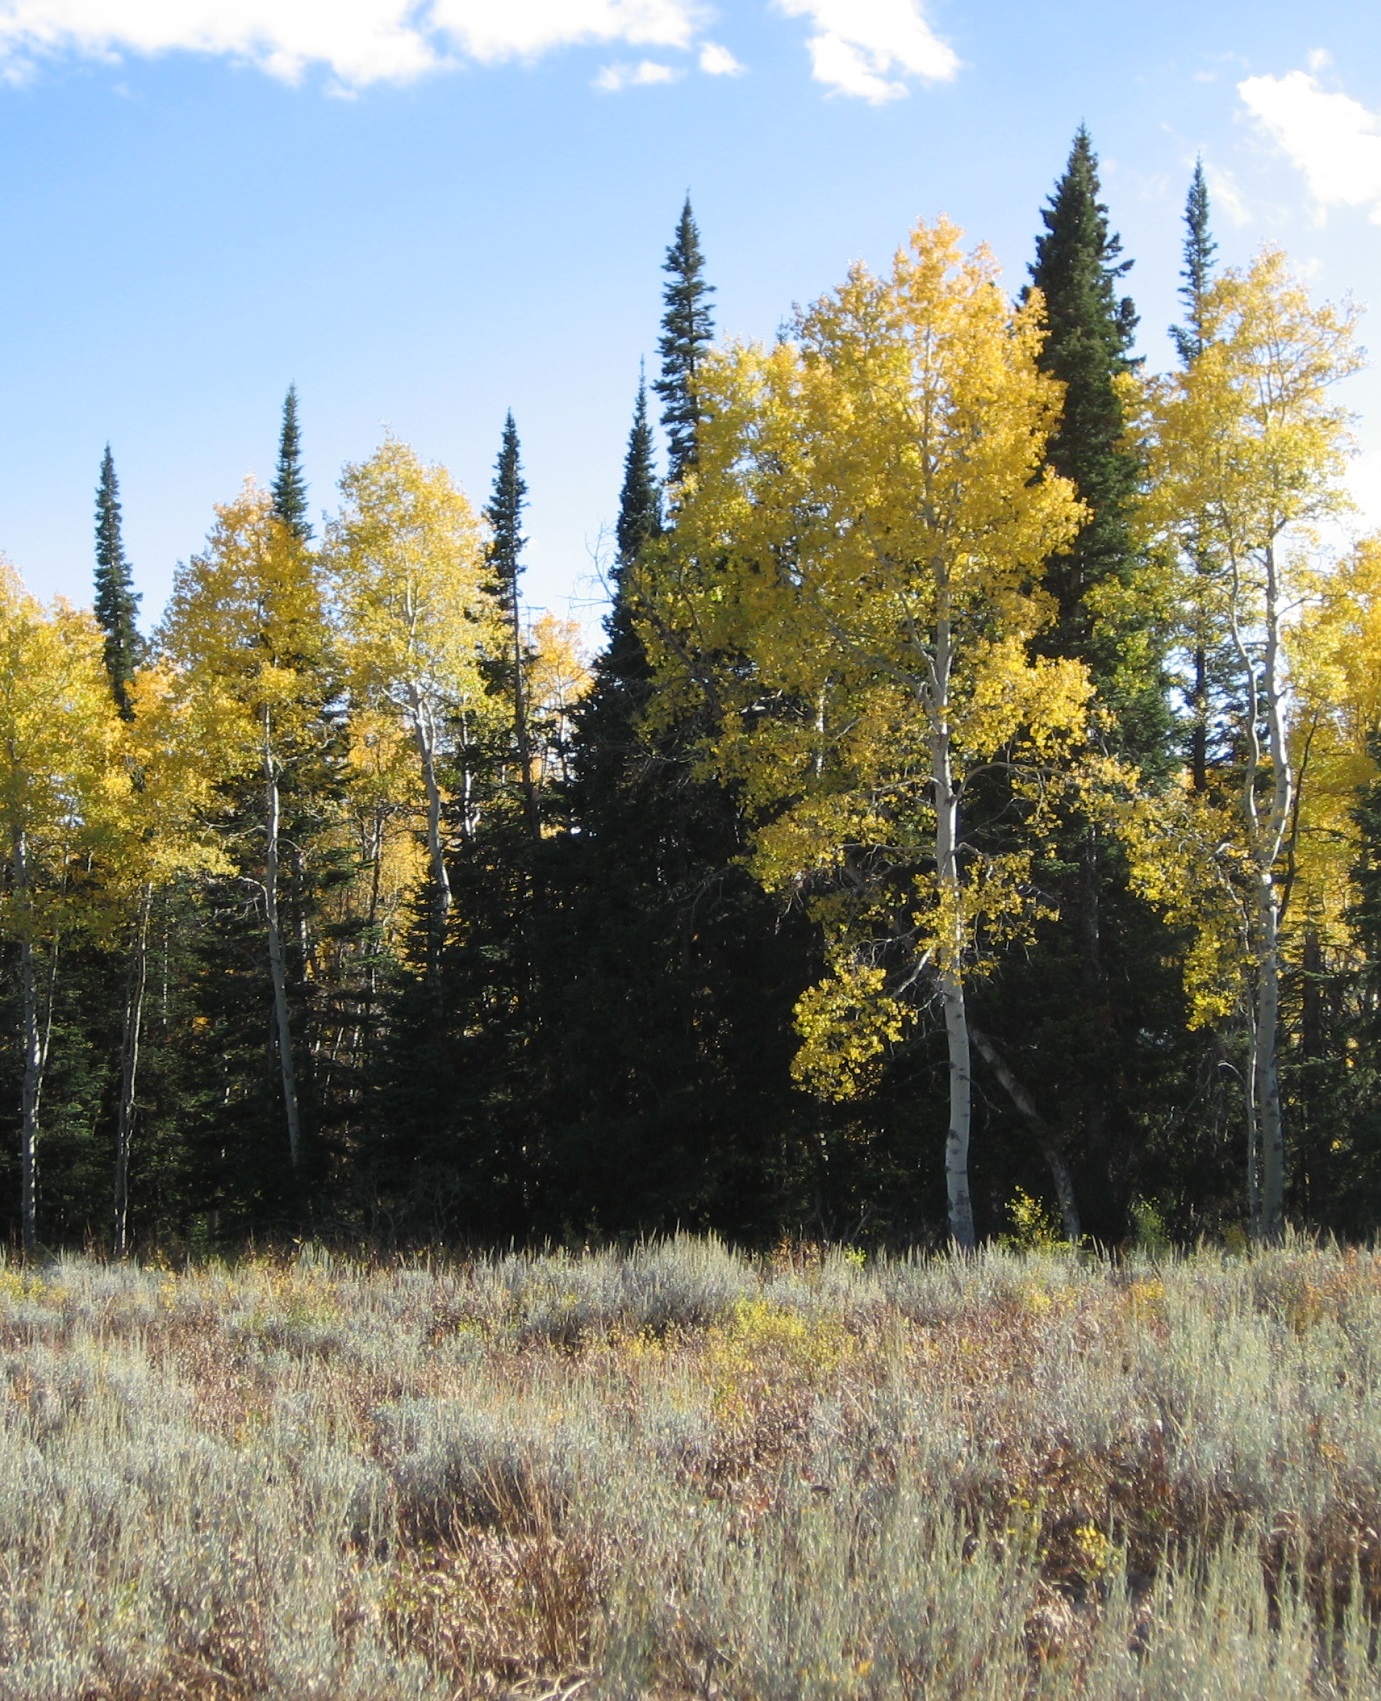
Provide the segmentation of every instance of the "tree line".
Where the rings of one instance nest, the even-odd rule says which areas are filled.
[[[1289,1219],[1355,1235],[1374,1230],[1381,1196],[1381,538],[1341,543],[1352,424],[1335,387],[1361,364],[1352,308],[1314,303],[1274,249],[1240,269],[1218,267],[1202,168],[1190,184],[1174,367],[1156,376],[1133,355],[1137,318],[1084,130],[1042,215],[1028,287],[1010,298],[989,255],[945,222],[918,226],[885,275],[859,267],[766,345],[715,340],[711,286],[689,200],[668,251],[657,378],[665,472],[644,381],[628,439],[603,650],[587,665],[575,625],[525,610],[522,446],[509,416],[484,509],[395,438],[342,474],[335,513],[313,528],[295,390],[286,395],[275,479],[224,504],[151,635],[142,635],[110,448],[99,470],[94,608],[41,607],[8,567],[0,578],[3,1054],[9,1235],[23,1245],[210,1248],[305,1233],[392,1243],[597,1238],[695,1226],[758,1242],[793,1233],[968,1246],[1021,1220],[1115,1244],[1135,1228],[1279,1240]]]

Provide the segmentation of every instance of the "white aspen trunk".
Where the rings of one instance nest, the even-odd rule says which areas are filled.
[[[446,865],[442,832],[443,798],[436,776],[436,739],[432,717],[414,689],[411,694],[411,718],[420,760],[427,802],[427,842],[431,873],[432,894],[428,957],[428,977],[434,981],[439,977],[446,924],[452,905],[452,892]]]
[[[1268,1244],[1278,1244],[1284,1237],[1284,1136],[1278,1065],[1280,962],[1279,934],[1280,903],[1275,874],[1292,811],[1294,783],[1285,718],[1285,685],[1280,666],[1280,591],[1274,547],[1266,551],[1266,656],[1263,682],[1272,773],[1271,803],[1258,855],[1256,889],[1258,972],[1254,1075],[1261,1144],[1261,1196],[1262,1236]]]
[[[947,1039],[949,1086],[949,1122],[946,1141],[945,1167],[951,1237],[960,1250],[974,1249],[976,1238],[969,1182],[969,1152],[972,1108],[972,1068],[963,976],[963,926],[961,917],[958,854],[959,824],[958,799],[953,780],[948,691],[952,658],[949,620],[943,617],[939,620],[934,668],[935,699],[931,715],[931,751],[935,814],[935,856],[940,900],[946,935],[941,942],[939,981]]]
[[[152,884],[146,883],[142,890],[134,938],[123,1023],[120,1097],[117,1122],[113,1201],[113,1256],[124,1259],[128,1251],[128,1211],[129,1171],[135,1113],[143,1014],[147,982],[148,940],[153,894]]]
[[[1274,876],[1291,810],[1293,782],[1285,724],[1285,687],[1280,664],[1281,624],[1278,573],[1274,546],[1267,546],[1264,557],[1264,618],[1265,652],[1260,681],[1241,629],[1241,582],[1239,561],[1233,559],[1230,610],[1233,641],[1247,688],[1247,760],[1243,777],[1242,808],[1253,877],[1249,931],[1252,965],[1248,1107],[1248,1195],[1253,1237],[1273,1245],[1284,1233],[1284,1140],[1278,1069],[1279,983],[1279,899]],[[1259,727],[1265,713],[1271,769],[1271,799],[1264,816],[1257,790],[1264,756]]]
[[[1251,1240],[1260,1241],[1263,1233],[1261,1179],[1260,1126],[1257,1109],[1255,1001],[1248,1021],[1250,1046],[1247,1073],[1244,1079],[1244,1091],[1246,1106],[1248,1224]]]
[[[265,905],[267,938],[282,1088],[291,1164],[295,1172],[301,1165],[301,1125],[290,1026],[285,963],[278,897],[281,802],[277,774],[269,733],[269,720],[266,713],[263,763],[266,827]]]
[[[29,883],[26,838],[22,829],[16,828],[12,839],[14,887],[23,920],[20,951],[21,1035],[22,1071],[21,1102],[21,1229],[25,1255],[32,1256],[37,1248],[36,1217],[36,1149],[44,1051],[41,1035],[36,960],[30,929]]]

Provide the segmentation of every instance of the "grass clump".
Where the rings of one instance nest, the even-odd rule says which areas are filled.
[[[1118,1266],[1041,1245],[960,1259],[872,1260],[810,1249],[752,1262],[716,1243],[681,1239],[633,1250],[374,1268],[316,1254],[170,1272],[68,1260],[45,1271],[0,1268],[0,1701],[399,1701],[514,1696],[811,1701],[1056,1696],[1101,1701],[1381,1697],[1376,1641],[1381,1618],[1381,1257],[1298,1245],[1250,1259],[1147,1251]]]

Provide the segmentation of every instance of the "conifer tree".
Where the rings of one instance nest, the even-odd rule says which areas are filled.
[[[1086,128],[1079,126],[1065,171],[1042,215],[1045,232],[1039,239],[1030,278],[1044,295],[1049,329],[1041,365],[1066,386],[1062,420],[1048,450],[1051,467],[1072,481],[1091,512],[1073,547],[1049,562],[1045,586],[1058,600],[1057,620],[1041,646],[1048,654],[1083,660],[1089,666],[1102,703],[1115,716],[1114,744],[1134,761],[1164,766],[1167,717],[1147,598],[1117,595],[1118,588],[1133,589],[1140,565],[1128,527],[1140,477],[1137,456],[1122,443],[1126,421],[1119,383],[1136,365],[1131,351],[1138,319],[1132,301],[1118,290],[1132,263],[1121,258],[1121,240],[1109,230],[1107,207],[1101,203],[1097,160]]]
[[[535,842],[540,835],[540,821],[534,781],[526,695],[528,656],[523,633],[519,583],[523,568],[522,554],[526,541],[521,534],[522,514],[528,487],[522,477],[519,439],[511,411],[504,423],[491,498],[483,514],[492,531],[488,554],[493,590],[508,629],[507,656],[494,674],[500,688],[509,695],[512,707],[514,745],[527,830]]]
[[[118,485],[111,449],[107,443],[101,465],[96,501],[96,525],[95,614],[105,634],[104,661],[121,718],[132,719],[130,686],[141,656],[142,644],[136,625],[139,597],[133,590],[131,568],[124,551]]]
[[[1061,421],[1047,448],[1048,465],[1072,482],[1088,514],[1073,543],[1048,561],[1042,585],[1056,600],[1055,620],[1035,640],[1038,653],[1087,665],[1095,692],[1090,736],[1158,781],[1170,766],[1170,717],[1164,680],[1162,620],[1131,523],[1143,476],[1137,455],[1125,446],[1124,388],[1135,364],[1132,351],[1137,314],[1120,286],[1129,268],[1100,197],[1097,161],[1087,130],[1080,126],[1064,171],[1045,209],[1030,279],[1044,297],[1048,332],[1039,363],[1065,386]],[[975,989],[976,1019],[995,1042],[1023,1097],[1009,1091],[1017,1149],[1031,1146],[1029,1103],[1054,1128],[1081,1195],[1084,1226],[1101,1238],[1121,1238],[1147,1119],[1156,1094],[1173,1095],[1176,1081],[1163,1035],[1183,1015],[1173,976],[1165,970],[1165,930],[1151,907],[1129,893],[1122,859],[1091,821],[1075,815],[1035,877],[1058,915],[1025,951],[1009,953],[992,981]],[[995,841],[1003,844],[1009,804],[999,782],[992,800]]]
[[[278,460],[272,492],[274,514],[304,544],[310,541],[313,532],[308,518],[307,487],[301,464],[301,444],[295,383],[290,385],[284,400]]]
[[[664,311],[660,341],[661,375],[653,387],[663,403],[661,421],[668,437],[668,481],[675,486],[694,465],[700,412],[695,393],[696,371],[713,338],[713,317],[708,298],[715,288],[705,280],[700,238],[688,195],[663,267],[670,279],[664,287]]]
[[[1214,655],[1214,613],[1204,605],[1211,597],[1211,573],[1208,558],[1201,550],[1193,583],[1194,592],[1186,611],[1192,674],[1185,693],[1190,720],[1190,773],[1194,790],[1201,794],[1207,790],[1210,748],[1211,696],[1225,670],[1222,657]],[[1180,294],[1186,308],[1186,323],[1170,329],[1182,366],[1189,369],[1205,348],[1205,302],[1212,280],[1216,244],[1210,235],[1208,190],[1201,159],[1197,162],[1186,200],[1183,283]]]
[[[655,471],[653,437],[648,415],[646,378],[641,375],[624,464],[624,474],[616,533],[618,552],[617,571],[621,578],[646,542],[660,534],[662,527],[661,487]]]
[[[1171,334],[1182,364],[1187,367],[1204,348],[1204,302],[1211,282],[1217,246],[1211,235],[1209,194],[1201,157],[1197,161],[1187,196],[1184,217],[1186,231],[1180,296],[1187,310],[1187,324],[1171,328]]]

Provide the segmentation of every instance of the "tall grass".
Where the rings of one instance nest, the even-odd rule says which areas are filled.
[[[875,1262],[816,1252],[752,1263],[711,1242],[682,1239],[634,1251],[371,1268],[316,1253],[175,1271],[67,1260],[40,1271],[0,1266],[0,1701],[315,1701],[516,1696],[815,1701],[899,1697],[1275,1698],[1381,1696],[1381,1257],[1300,1245],[1248,1260],[1210,1255],[1116,1267],[1054,1254]]]

